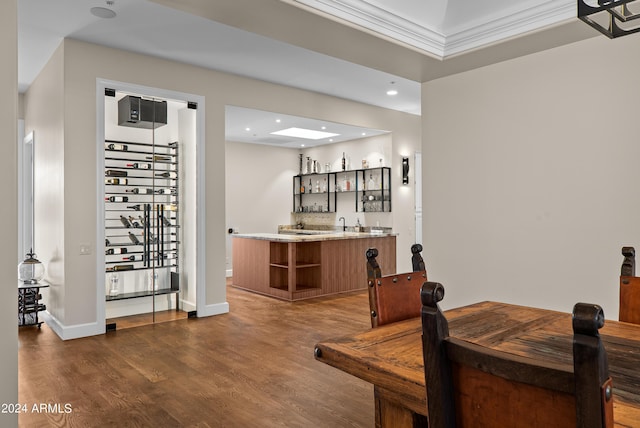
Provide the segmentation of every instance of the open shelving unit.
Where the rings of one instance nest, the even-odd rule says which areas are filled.
[[[320,242],[299,242],[295,243],[275,242],[270,242],[269,287],[284,291],[293,295],[293,294],[314,289],[318,289],[322,288],[320,271],[321,265],[321,249]]]
[[[371,168],[322,173],[304,174],[293,176],[293,212],[300,213],[336,212],[338,203],[338,195],[351,194],[355,204],[355,212],[391,212],[391,167],[377,167]]]

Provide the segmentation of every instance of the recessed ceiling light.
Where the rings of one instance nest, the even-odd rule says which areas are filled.
[[[249,132],[250,131],[252,130],[248,127],[244,129],[246,130],[245,131]]]
[[[339,134],[313,130],[301,128],[292,127],[292,128],[285,129],[271,133],[271,135],[278,135],[299,138],[309,139],[313,140],[317,140],[330,137],[338,136]]]
[[[280,123],[281,122],[281,118],[280,120],[279,118],[275,120],[276,123]]]
[[[398,92],[395,88],[395,81],[391,81],[390,84],[391,86],[389,90],[387,90],[386,94],[390,96],[394,96],[398,94]]]
[[[305,147],[305,144],[301,144],[300,147]]]
[[[107,19],[113,18],[116,16],[116,12],[110,9],[102,7],[93,7],[90,9],[90,13],[95,16],[100,18]]]
[[[326,126],[322,126],[321,129],[324,130],[326,129]]]
[[[362,136],[366,136],[367,135],[364,131],[362,134]]]

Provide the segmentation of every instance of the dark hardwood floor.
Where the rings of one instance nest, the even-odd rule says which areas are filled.
[[[62,342],[45,324],[42,329],[24,328],[19,331],[19,402],[27,405],[28,411],[19,415],[19,427],[374,427],[373,386],[313,359],[313,345],[320,340],[364,330],[370,327],[367,292],[288,303],[228,287],[229,314],[206,318],[179,320],[115,331],[104,335]],[[46,412],[33,412],[33,406],[50,405]]]

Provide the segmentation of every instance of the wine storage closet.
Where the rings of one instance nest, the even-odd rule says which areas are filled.
[[[157,310],[179,309],[181,230],[180,142],[167,139],[175,137],[174,133],[166,131],[156,132],[159,127],[167,126],[167,101],[146,100],[127,94],[118,100],[118,114],[112,113],[110,126],[113,132],[105,132],[104,151],[104,175],[105,285],[108,319],[110,307],[114,308],[111,317],[150,313],[155,314]],[[165,300],[157,300],[160,296],[166,296]],[[114,134],[117,138],[107,138]],[[111,105],[116,106],[113,99]]]

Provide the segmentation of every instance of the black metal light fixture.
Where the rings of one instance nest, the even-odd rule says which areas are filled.
[[[409,176],[408,178],[409,170],[409,158],[407,157],[403,157],[402,160],[402,181],[403,185],[405,185],[409,183]]]
[[[636,21],[640,16],[640,0],[577,0],[578,18],[608,37],[612,39],[622,36],[640,32],[640,21]]]

